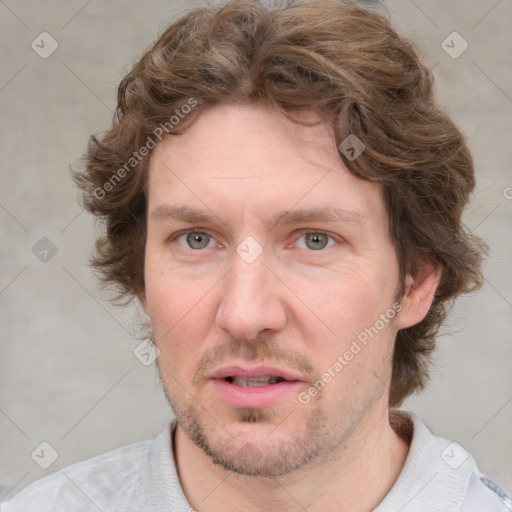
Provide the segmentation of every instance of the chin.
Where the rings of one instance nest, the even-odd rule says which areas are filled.
[[[293,412],[287,414],[270,409],[236,409],[231,419],[223,424],[219,423],[211,416],[201,414],[192,407],[188,410],[175,411],[180,427],[189,439],[207,455],[213,463],[229,473],[255,477],[276,477],[283,476],[303,468],[323,454],[329,453],[337,443],[327,435],[327,428],[324,415],[317,411],[309,415],[308,419],[293,419]],[[289,415],[294,421],[285,421]]]

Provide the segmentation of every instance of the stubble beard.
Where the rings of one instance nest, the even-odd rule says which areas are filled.
[[[375,397],[368,398],[366,403],[357,411],[353,411],[343,418],[343,408],[348,414],[347,405],[342,403],[329,404],[323,399],[322,392],[306,406],[296,403],[290,412],[282,408],[254,409],[235,409],[237,423],[248,425],[275,426],[261,442],[261,428],[259,440],[252,443],[250,438],[237,438],[229,433],[229,428],[223,427],[222,422],[215,418],[192,396],[183,400],[184,393],[181,387],[164,378],[163,373],[170,373],[162,369],[158,358],[158,364],[161,382],[168,401],[176,416],[178,425],[185,435],[215,464],[227,472],[250,477],[281,477],[299,470],[320,459],[324,465],[328,459],[337,459],[340,455],[341,447],[347,442],[358,425],[375,404]],[[196,371],[191,383],[196,387],[194,395],[200,396],[201,378],[206,372]],[[299,359],[294,367],[299,367],[301,362],[307,369],[307,374],[312,375],[311,366]],[[212,367],[208,359],[199,363],[198,368],[202,369]],[[339,414],[328,414],[333,407],[339,410]],[[262,352],[266,345],[252,345],[258,347],[258,352]],[[251,354],[246,359],[253,360],[257,359],[256,354]],[[245,346],[240,343],[240,350],[246,350]],[[283,436],[284,429],[288,429],[287,436]],[[276,353],[268,349],[271,356]],[[287,357],[283,352],[282,359]],[[219,352],[221,357],[225,352]],[[229,355],[233,355],[228,348]]]
[[[241,440],[230,436],[219,424],[198,406],[191,404],[182,409],[167,395],[168,400],[176,416],[178,425],[189,439],[208,456],[211,461],[227,472],[250,477],[280,477],[291,473],[307,465],[325,453],[329,453],[338,443],[333,441],[329,435],[325,415],[319,410],[312,409],[306,422],[300,428],[300,432],[291,432],[289,438],[284,440],[276,434],[280,427],[275,428],[275,438],[276,442],[272,442],[272,431],[268,436],[268,442],[263,446],[261,442],[252,443],[250,439]],[[276,414],[266,409],[236,409],[237,422],[254,425],[266,423]],[[220,439],[215,434],[216,429],[224,439]],[[287,427],[297,422],[288,423],[284,420]],[[211,420],[211,429],[206,423]]]

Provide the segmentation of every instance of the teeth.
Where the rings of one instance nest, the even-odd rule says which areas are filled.
[[[283,379],[279,377],[269,377],[263,376],[265,377],[256,377],[248,379],[243,379],[234,377],[231,382],[236,385],[242,387],[253,387],[264,386],[277,383],[283,381]]]

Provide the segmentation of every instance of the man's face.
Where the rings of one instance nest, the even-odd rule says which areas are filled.
[[[159,366],[165,390],[177,416],[179,428],[218,464],[240,473],[269,476],[283,475],[317,458],[340,450],[344,442],[375,418],[387,413],[393,342],[396,332],[393,306],[398,283],[398,262],[389,235],[385,207],[379,186],[353,177],[343,166],[332,136],[326,126],[304,127],[263,106],[244,107],[229,105],[207,109],[184,135],[167,138],[157,146],[149,166],[148,225],[145,261],[145,308],[152,321],[156,343],[160,350]]]

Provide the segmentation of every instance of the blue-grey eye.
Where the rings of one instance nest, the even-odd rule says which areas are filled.
[[[208,247],[214,241],[212,237],[208,234],[203,232],[189,232],[182,235],[178,238],[182,246],[196,250],[204,249]]]
[[[299,238],[299,242],[300,241],[304,240],[304,245],[299,243],[299,247],[317,251],[322,250],[331,246],[335,243],[333,239],[328,235],[324,233],[318,232],[311,232],[303,235]]]

